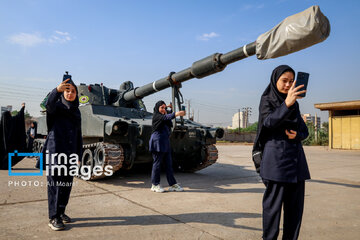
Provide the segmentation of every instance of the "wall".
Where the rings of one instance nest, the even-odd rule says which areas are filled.
[[[331,134],[330,135],[331,140],[329,142],[329,147],[336,149],[356,149],[360,150],[360,115],[355,115],[353,116],[333,116],[329,117],[329,121],[330,125],[329,124]]]
[[[247,142],[252,143],[255,141],[256,133],[231,133],[225,132],[223,138],[219,139],[216,140],[220,141],[224,141],[239,142]]]

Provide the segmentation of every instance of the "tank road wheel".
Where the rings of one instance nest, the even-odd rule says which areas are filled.
[[[94,174],[92,174],[90,180],[94,180],[103,178],[107,176],[108,175],[105,175],[107,166],[111,166],[112,167],[112,171],[113,173],[120,169],[123,165],[124,159],[124,151],[122,146],[120,145],[108,143],[97,143],[96,147],[94,151],[94,166],[101,166],[102,168],[102,172],[100,171],[99,177]]]
[[[35,140],[33,143],[32,149],[31,149],[33,153],[34,153],[38,152],[38,147],[39,149],[38,144]]]
[[[199,155],[200,159],[201,158],[200,162],[199,162],[195,164],[191,164],[187,165],[183,164],[180,163],[180,167],[179,167],[181,171],[190,172],[195,172],[205,168],[213,164],[217,161],[218,157],[218,152],[217,148],[213,145],[206,145],[208,146],[203,146]],[[192,159],[193,161],[195,160],[193,159]]]
[[[38,152],[41,153],[43,152],[43,148],[44,146],[42,143],[38,148]]]
[[[105,158],[105,150],[103,146],[102,145],[98,145],[95,149],[94,152],[94,156],[95,164],[100,166],[104,166]]]
[[[43,147],[45,140],[43,140],[35,139],[33,143],[32,150],[35,153],[41,153],[43,149]]]
[[[215,163],[217,161],[218,157],[218,152],[217,148],[213,145],[210,145],[206,146],[206,162],[207,166],[206,167],[211,165]]]
[[[83,153],[81,163],[81,167],[85,166],[89,166],[87,167],[82,169],[82,171],[86,171],[84,173],[84,175],[88,175],[89,174],[88,172],[90,172],[91,175],[94,165],[94,159],[92,151],[89,149],[85,149]],[[81,176],[81,173],[80,174]]]
[[[122,146],[121,145],[106,143],[104,143],[103,148],[104,148],[105,156],[104,166],[109,165],[111,165],[113,168],[113,172],[117,171],[121,168],[123,167],[124,159],[125,161],[124,154],[124,150]]]

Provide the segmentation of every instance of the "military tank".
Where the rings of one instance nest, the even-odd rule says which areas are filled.
[[[140,87],[135,88],[132,82],[128,81],[121,84],[119,89],[112,89],[100,84],[81,84],[77,86],[82,119],[83,149],[83,155],[81,161],[81,166],[88,166],[90,170],[96,166],[102,166],[102,170],[110,164],[115,172],[120,169],[131,169],[135,164],[152,163],[152,157],[148,150],[148,145],[151,134],[152,113],[147,111],[142,98],[168,88],[172,88],[172,100],[174,111],[182,110],[183,99],[180,91],[182,83],[193,78],[202,78],[221,71],[229,64],[256,54],[258,59],[264,59],[280,57],[308,47],[323,41],[328,37],[330,30],[330,25],[328,20],[321,12],[318,6],[313,6],[308,9],[285,19],[271,30],[259,36],[256,41],[224,54],[216,53],[195,62],[189,67],[178,72],[172,72],[163,78]],[[175,168],[184,171],[194,172],[214,164],[218,157],[218,152],[215,146],[216,138],[221,138],[224,133],[223,129],[209,127],[181,117],[173,120],[172,134],[170,139],[174,164]],[[45,116],[38,120],[38,137],[34,142],[34,152],[41,152],[47,132]],[[91,180],[106,177],[105,171],[98,176],[91,175]],[[72,78],[66,72],[63,79]]]
[[[152,113],[148,112],[143,102],[139,96],[127,101],[125,95],[137,90],[133,86],[132,82],[128,81],[121,84],[119,89],[112,89],[100,84],[91,84],[89,85],[81,84],[77,86],[80,105],[79,107],[82,118],[83,154],[81,164],[88,166],[91,172],[94,166],[101,166],[104,170],[106,165],[111,165],[114,171],[121,169],[130,169],[136,164],[152,163],[152,157],[148,149],[148,145],[152,130]],[[217,149],[214,145],[216,142],[216,138],[222,138],[224,131],[220,128],[213,128],[205,126],[187,119],[177,119],[174,125],[170,139],[175,167],[180,170],[193,172],[204,168],[216,162],[218,155]],[[46,122],[46,116],[38,118],[38,133],[39,137],[34,141],[34,152],[40,152],[45,141],[44,137],[47,135]],[[98,176],[92,175],[91,180],[105,177],[105,170],[102,175]],[[67,72],[62,79],[72,78]],[[184,102],[179,98],[179,104]],[[177,90],[178,95],[181,93]]]

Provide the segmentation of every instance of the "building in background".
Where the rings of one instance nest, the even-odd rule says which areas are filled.
[[[11,113],[12,109],[12,105],[9,105],[5,107],[2,106],[1,109],[1,115],[6,111],[10,111]]]
[[[244,116],[245,116],[244,112],[242,111],[240,112],[238,112],[233,115],[232,120],[232,125],[229,127],[228,128],[232,129],[236,129],[240,127],[241,128],[245,128],[246,125],[245,120],[246,120]]]
[[[315,108],[317,108],[323,111],[325,110],[329,111],[329,148],[340,149],[360,149],[360,100],[356,100],[354,101],[338,102],[324,103],[314,104]]]
[[[249,127],[249,116],[250,116],[252,111],[251,107],[245,107],[244,109],[243,107],[241,112],[239,108],[239,111],[233,115],[232,120],[232,125],[227,128],[229,129],[236,129],[240,127],[241,128],[245,128]]]
[[[321,121],[320,117],[317,117],[317,115],[313,116],[310,114],[303,114],[302,117],[305,123],[310,122],[316,127],[319,129],[321,126]]]

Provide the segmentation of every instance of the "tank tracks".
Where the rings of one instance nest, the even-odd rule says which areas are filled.
[[[95,143],[83,145],[83,155],[81,161],[81,166],[89,166],[91,172],[91,176],[89,180],[94,180],[101,179],[107,177],[105,169],[106,166],[112,166],[113,173],[117,171],[122,168],[126,168],[125,159],[124,148],[119,144],[106,143],[100,142]],[[201,154],[201,161],[195,165],[180,168],[180,171],[191,172],[195,172],[203,169],[213,164],[217,161],[218,157],[218,152],[217,148],[213,145],[208,145],[202,147]],[[36,147],[34,147],[34,152],[41,152],[43,146],[44,140],[40,140],[42,141],[38,141]],[[95,166],[101,166],[103,171],[97,171],[99,176],[95,176],[92,171]],[[87,172],[83,174],[85,177]],[[81,175],[77,176],[81,178]]]
[[[94,180],[103,178],[107,177],[105,167],[111,165],[113,173],[117,171],[123,167],[125,158],[123,146],[116,144],[99,142],[95,143],[83,145],[83,153],[81,161],[81,166],[89,166],[89,170],[91,171],[91,176],[89,180]],[[42,152],[43,145],[45,140],[41,140],[43,139],[34,141],[33,152]],[[97,171],[99,176],[93,175],[93,168],[96,166],[101,166],[102,171]],[[81,172],[77,177],[82,177]],[[87,176],[87,172],[85,172],[84,176]]]
[[[206,145],[202,150],[201,155],[202,161],[195,166],[195,167],[187,169],[183,169],[187,172],[195,172],[205,168],[213,164],[217,161],[218,157],[218,152],[217,148],[213,145]]]
[[[81,162],[81,166],[90,166],[91,172],[92,172],[91,176],[89,180],[94,180],[103,178],[107,177],[105,169],[106,166],[112,166],[113,173],[123,167],[124,162],[125,158],[123,146],[116,144],[99,142],[97,143],[83,145],[83,154]],[[102,171],[97,171],[99,176],[94,175],[92,169],[96,166],[101,166]]]

